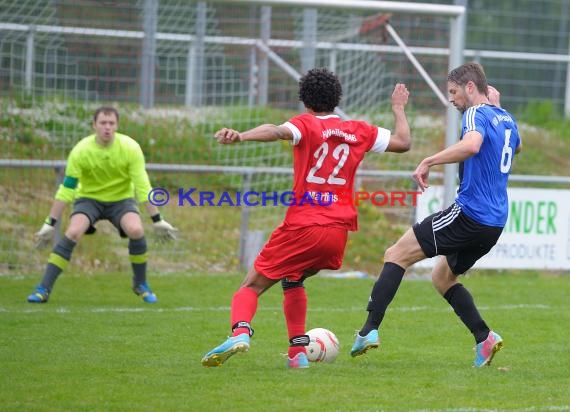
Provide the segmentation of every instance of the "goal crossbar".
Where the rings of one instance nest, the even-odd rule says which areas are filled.
[[[231,3],[236,3],[253,4],[271,6],[277,6],[281,5],[305,7],[318,7],[350,9],[371,10],[400,13],[417,13],[429,15],[436,15],[450,17],[458,17],[464,14],[466,10],[465,6],[459,5],[452,5],[421,3],[386,1],[362,0],[353,0],[349,2],[345,0],[231,0]],[[208,2],[215,3],[230,3],[228,0],[208,0]]]

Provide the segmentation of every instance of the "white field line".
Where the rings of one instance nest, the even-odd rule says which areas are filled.
[[[124,313],[147,312],[167,313],[172,312],[218,312],[220,311],[229,312],[230,306],[204,307],[198,307],[188,306],[164,308],[154,305],[148,305],[144,307],[129,308],[111,307],[95,307],[75,308],[71,309],[63,306],[56,306],[49,303],[47,304],[34,304],[26,308],[21,308],[9,309],[4,307],[0,307],[0,313],[34,313],[45,312],[66,314],[69,313]],[[492,311],[531,310],[548,310],[553,308],[549,305],[537,304],[515,304],[511,305],[485,306],[479,306],[479,310]],[[451,308],[434,308],[430,306],[412,306],[408,307],[397,307],[389,308],[388,311],[399,312],[424,312],[435,313],[448,312],[452,310]],[[367,307],[363,304],[360,308],[354,306],[345,308],[333,307],[309,307],[308,312],[365,312]],[[257,312],[277,311],[282,311],[282,307],[268,307],[260,303]]]
[[[413,410],[410,412],[551,412],[566,411],[570,411],[570,405],[542,405],[538,407],[532,407],[516,409],[489,409],[465,407],[466,408],[433,409],[425,409]]]

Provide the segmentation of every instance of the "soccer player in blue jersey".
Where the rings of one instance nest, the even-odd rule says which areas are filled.
[[[138,143],[127,135],[116,133],[119,119],[119,112],[114,107],[100,107],[95,111],[92,125],[95,133],[80,140],[71,151],[68,157],[64,179],[57,192],[49,214],[40,230],[36,234],[36,248],[47,247],[52,242],[55,232],[55,225],[68,204],[73,202],[73,211],[65,234],[54,247],[49,257],[42,280],[35,290],[27,299],[29,303],[43,303],[47,302],[55,282],[69,262],[74,248],[83,235],[95,232],[95,222],[104,219],[109,220],[117,229],[121,236],[129,239],[128,245],[129,255],[133,273],[133,291],[148,303],[156,303],[157,297],[148,286],[146,278],[147,256],[147,245],[137,203],[142,203],[152,219],[155,232],[159,240],[169,240],[175,238],[176,229],[162,218],[157,208],[147,200],[151,187],[145,167],[144,155]]]
[[[351,351],[353,357],[364,354],[369,349],[379,347],[379,328],[387,308],[397,291],[406,269],[415,263],[429,257],[440,256],[432,272],[432,280],[436,289],[447,301],[475,338],[476,346],[475,368],[489,365],[494,355],[503,345],[503,339],[490,329],[481,316],[469,291],[458,281],[458,277],[469,269],[495,245],[506,223],[508,212],[507,183],[514,155],[521,150],[521,142],[514,116],[498,106],[498,92],[488,85],[484,71],[480,64],[471,61],[449,72],[447,84],[450,102],[462,113],[462,135],[460,141],[421,161],[412,176],[423,191],[428,187],[429,170],[432,166],[459,162],[460,185],[455,201],[447,209],[434,214],[415,224],[392,246],[386,250],[382,271],[372,290],[367,307],[368,316],[357,336]]]

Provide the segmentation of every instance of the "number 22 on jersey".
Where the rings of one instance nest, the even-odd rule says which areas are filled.
[[[349,154],[350,146],[345,143],[340,144],[333,150],[331,155],[336,162],[335,166],[331,173],[326,177],[320,175],[320,169],[322,168],[325,161],[329,155],[329,145],[325,140],[314,153],[313,155],[317,160],[316,164],[310,169],[308,174],[306,177],[306,181],[310,183],[323,184],[343,185],[346,183],[346,179],[338,177],[339,172],[345,164]]]

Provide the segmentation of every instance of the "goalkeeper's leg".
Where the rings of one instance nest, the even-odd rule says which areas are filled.
[[[28,302],[33,303],[47,303],[49,296],[58,277],[66,268],[70,260],[73,250],[77,243],[65,236],[56,244],[56,245],[51,253],[50,253],[42,279],[34,292],[28,296]]]
[[[139,296],[147,303],[156,303],[158,300],[156,295],[151,289],[147,281],[147,244],[141,219],[136,205],[132,199],[128,199],[114,206],[109,212],[111,215],[111,221],[115,226],[122,237],[129,237],[129,242],[128,246],[129,252],[129,257],[133,274],[132,283],[132,288],[135,294]]]
[[[144,236],[139,239],[129,239],[129,260],[130,260],[133,273],[132,285],[134,293],[142,298],[145,303],[156,303],[158,300],[155,293],[154,294],[147,282],[146,276],[147,266],[147,243]]]
[[[31,303],[46,303],[56,281],[59,276],[66,268],[71,258],[74,248],[79,240],[91,224],[90,219],[84,213],[76,213],[72,215],[69,226],[64,236],[58,242],[50,254],[46,266],[41,282],[37,286],[34,292],[28,296],[27,300]]]

